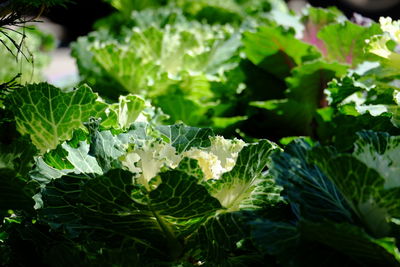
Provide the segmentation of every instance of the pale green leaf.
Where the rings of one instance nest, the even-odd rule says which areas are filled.
[[[277,150],[277,146],[270,142],[263,140],[256,144],[252,144],[244,147],[240,152],[233,169],[229,172],[225,173],[217,180],[213,180],[208,183],[212,196],[218,199],[227,212],[243,210],[253,210],[262,208],[270,204],[274,204],[280,201],[280,188],[276,186],[272,180],[263,173],[267,165],[270,160],[270,156],[273,151]]]
[[[368,59],[367,54],[364,52],[366,40],[377,34],[381,33],[379,26],[380,25],[374,24],[369,27],[364,27],[348,21],[343,23],[331,24],[321,29],[318,34],[318,38],[324,41],[326,51],[325,58],[331,61],[336,62],[346,63],[354,67],[360,63]]]
[[[9,95],[5,103],[9,109],[13,111],[19,132],[24,135],[29,135],[34,145],[43,153],[50,149],[54,149],[60,143],[71,138],[74,129],[79,128],[84,128],[83,123],[89,120],[90,117],[99,117],[105,109],[107,105],[97,100],[98,96],[91,91],[87,86],[82,86],[77,89],[70,92],[64,92],[57,88],[48,84],[42,83],[38,84],[28,85],[18,90]]]
[[[387,189],[398,187],[400,187],[399,172],[400,174],[400,137],[396,136],[391,136],[386,133],[376,133],[363,131],[358,133],[358,139],[355,144],[355,150],[353,154],[357,159],[361,161],[369,167],[375,170],[385,179],[384,188]]]
[[[155,128],[166,138],[168,143],[175,147],[178,153],[189,150],[192,147],[200,148],[201,147],[209,147],[211,144],[209,137],[215,136],[211,129],[207,128],[200,128],[192,127],[181,124],[170,126],[159,126]]]

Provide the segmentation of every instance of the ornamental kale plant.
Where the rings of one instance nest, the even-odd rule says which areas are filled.
[[[67,93],[46,83],[29,85],[7,95],[5,105],[12,110],[18,132],[29,136],[33,145],[25,147],[28,151],[9,151],[5,157],[12,160],[3,169],[2,204],[9,203],[2,211],[4,222],[2,228],[5,247],[10,250],[10,265],[15,259],[12,231],[28,231],[28,235],[40,231],[46,231],[62,237],[57,243],[57,249],[54,253],[74,253],[77,261],[91,265],[97,262],[116,264],[105,255],[118,252],[122,245],[127,254],[118,261],[129,262],[129,266],[137,264],[169,264],[194,261],[213,263],[262,262],[262,257],[256,254],[251,244],[236,245],[250,233],[245,223],[267,207],[272,208],[283,201],[279,194],[280,189],[264,171],[270,154],[279,148],[274,144],[265,140],[250,145],[238,139],[230,140],[214,135],[211,129],[202,129],[186,126],[182,124],[167,126],[157,124],[157,111],[147,106],[144,100],[132,95],[121,97],[117,104],[106,104],[85,85]],[[56,255],[39,255],[45,253],[47,244],[40,244],[40,240],[28,240],[38,247],[39,258],[52,264],[59,264]],[[19,209],[23,206],[28,207],[20,214],[9,209]],[[225,244],[213,245],[215,239],[224,240]],[[225,231],[217,230],[225,225],[231,225]],[[64,246],[73,251],[63,251]],[[21,157],[29,157],[23,163]],[[43,115],[42,108],[48,108]],[[219,257],[209,256],[216,253]]]
[[[73,56],[76,57],[82,80],[90,84],[104,97],[115,99],[121,94],[137,93],[149,99],[169,116],[168,123],[182,122],[197,126],[211,126],[225,136],[240,136],[248,140],[255,138],[267,138],[277,141],[284,137],[297,136],[309,136],[322,142],[332,143],[342,131],[335,120],[344,119],[330,109],[326,92],[327,84],[333,79],[339,79],[354,72],[361,76],[368,68],[368,63],[380,60],[370,51],[366,42],[380,37],[384,31],[379,24],[370,21],[361,25],[346,19],[342,13],[334,8],[328,9],[307,8],[300,16],[272,4],[273,9],[261,9],[237,23],[199,21],[185,12],[181,5],[171,3],[160,8],[148,8],[141,11],[133,11],[129,15],[119,12],[98,23],[98,31],[78,40],[73,46]],[[366,129],[365,123],[360,122],[359,130]]]
[[[131,93],[139,94],[152,99],[154,103],[170,116],[168,122],[173,123],[179,120],[191,125],[205,126],[210,125],[222,128],[246,118],[242,116],[228,116],[230,111],[238,99],[234,97],[240,89],[240,83],[243,76],[239,69],[239,55],[240,37],[231,26],[206,25],[186,20],[180,12],[176,10],[176,22],[162,27],[154,21],[150,25],[130,31],[120,42],[111,38],[106,32],[100,31],[78,41],[73,48],[80,69],[85,80],[103,96],[113,99],[117,98],[120,94]],[[152,16],[153,12],[147,12],[143,11],[137,19],[139,24],[148,24],[144,19]],[[171,15],[162,10],[158,15],[166,19]],[[187,110],[193,111],[188,114]]]
[[[399,118],[400,91],[398,50],[400,23],[384,17],[377,23],[362,17],[348,19],[336,8],[322,9],[308,7],[300,14],[293,14],[282,1],[199,1],[181,0],[157,1],[113,0],[114,14],[96,23],[96,30],[72,45],[72,54],[77,60],[81,81],[75,88],[59,88],[44,82],[30,84],[29,79],[12,80],[15,70],[5,71],[1,94],[0,148],[0,261],[2,266],[30,266],[34,263],[46,266],[399,266],[400,211],[399,206],[400,141]],[[28,35],[27,52],[39,47]]]

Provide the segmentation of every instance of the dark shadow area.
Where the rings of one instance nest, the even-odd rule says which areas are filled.
[[[350,0],[307,0],[312,6],[321,7],[325,7],[334,6],[343,12],[350,18],[353,16],[353,13],[357,13],[375,20],[379,20],[379,17],[383,16],[385,17],[389,16],[396,20],[400,18],[400,1],[393,0],[393,1],[370,0],[370,4],[363,5],[351,4],[353,1],[356,3],[358,2],[361,3],[361,1]],[[388,2],[390,3],[383,3]]]
[[[76,0],[64,7],[60,6],[54,7],[49,10],[45,15],[48,18],[53,22],[59,24],[64,27],[66,32],[65,37],[61,42],[61,46],[66,46],[80,36],[86,35],[94,29],[92,27],[96,20],[112,13],[113,9],[110,5],[101,0]]]
[[[77,37],[85,35],[90,32],[95,21],[112,13],[113,8],[102,0],[76,0],[65,7],[56,6],[44,14],[52,21],[65,27],[66,33],[65,38],[61,42],[61,46],[67,46],[72,41],[76,40]],[[349,3],[357,0],[307,0],[312,6],[321,7],[335,6],[344,12],[348,17],[352,17],[355,12],[378,21],[380,16],[389,16],[395,19],[400,19],[400,0],[398,0],[398,3],[385,8],[378,8],[370,6],[365,6],[361,8]],[[368,0],[377,2],[379,7],[379,0]],[[387,1],[392,1],[396,2],[396,0],[384,0]]]

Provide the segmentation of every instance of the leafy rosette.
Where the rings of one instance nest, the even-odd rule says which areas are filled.
[[[211,129],[194,128],[180,124],[169,126],[160,126],[158,122],[160,115],[141,98],[133,95],[121,96],[118,103],[107,104],[86,86],[64,91],[48,84],[42,83],[19,88],[7,94],[5,103],[16,119],[16,130],[27,137],[10,146],[2,146],[2,168],[0,213],[8,222],[0,226],[2,242],[13,247],[11,239],[22,231],[27,241],[51,253],[45,257],[50,262],[66,262],[79,260],[89,265],[99,262],[115,262],[136,261],[141,264],[168,264],[197,261],[213,264],[246,264],[263,261],[250,241],[248,221],[265,213],[283,201],[280,196],[280,189],[265,172],[272,152],[278,149],[276,145],[265,140],[249,145],[238,139],[229,140],[214,134]],[[120,255],[121,249],[130,253],[118,260],[108,259],[113,255]],[[44,234],[49,228],[53,229],[50,234]],[[44,244],[55,244],[53,249]],[[59,259],[56,251],[64,256]],[[34,145],[29,145],[29,137]],[[215,245],[215,240],[222,241]]]
[[[92,85],[102,95],[115,98],[120,94],[134,93],[152,99],[153,104],[162,109],[166,114],[170,115],[170,124],[179,121],[192,125],[208,125],[213,124],[222,128],[227,125],[240,121],[244,117],[235,117],[231,115],[233,108],[238,101],[235,96],[244,89],[243,76],[239,68],[239,55],[240,37],[231,26],[213,26],[188,21],[184,23],[168,24],[164,28],[155,25],[125,30],[124,39],[120,41],[101,37],[102,31],[94,33],[86,38],[80,38],[73,48],[73,54],[77,59],[78,65],[82,79]],[[218,117],[223,117],[218,122]]]
[[[272,157],[272,162],[270,166],[270,175],[274,177],[277,183],[284,187],[283,196],[290,202],[296,218],[293,222],[266,221],[253,223],[256,243],[267,253],[274,254],[284,253],[298,246],[316,242],[330,248],[332,253],[339,255],[344,254],[356,261],[368,265],[376,263],[398,266],[400,261],[400,254],[395,240],[398,236],[399,201],[400,191],[398,176],[400,165],[399,157],[400,147],[400,136],[391,136],[387,133],[366,131],[359,133],[352,153],[339,153],[332,147],[316,146],[312,147],[303,140],[297,140],[288,145],[284,152],[275,153]],[[280,239],[276,236],[285,236],[285,239]],[[263,235],[259,235],[262,230],[266,231]]]
[[[248,231],[247,221],[241,213],[268,209],[282,201],[279,194],[280,190],[264,172],[271,153],[278,149],[275,145],[267,141],[247,145],[239,139],[227,140],[220,136],[215,136],[211,130],[189,127],[184,125],[162,126],[153,126],[144,122],[135,122],[126,130],[102,130],[98,120],[87,124],[88,134],[81,130],[77,131],[72,139],[61,144],[54,150],[37,159],[36,167],[31,173],[31,177],[42,185],[40,192],[35,198],[40,221],[46,222],[56,231],[64,232],[77,243],[83,242],[88,238],[104,245],[103,250],[112,250],[126,243],[140,255],[140,262],[151,264],[153,259],[163,262],[181,261],[193,257],[199,261],[212,262],[238,262],[254,261],[254,248],[249,256],[236,244],[246,238]],[[224,240],[223,244],[213,244],[216,239]],[[220,257],[209,257],[214,253],[218,253]],[[197,254],[197,248],[201,248],[202,253]],[[225,224],[218,224],[222,219]],[[220,226],[225,229],[219,232]]]
[[[253,115],[245,122],[246,131],[253,135],[262,137],[259,133],[279,132],[279,137],[288,136],[310,136],[318,140],[327,140],[338,133],[332,133],[330,127],[336,128],[330,124],[336,115],[329,107],[329,102],[327,92],[328,85],[332,79],[339,79],[351,72],[365,72],[365,64],[374,57],[365,52],[366,40],[382,32],[378,24],[372,22],[367,25],[360,25],[345,18],[341,12],[333,8],[329,9],[322,9],[309,7],[300,15],[292,15],[293,25],[281,25],[280,21],[270,16],[270,23],[257,26],[255,30],[245,31],[243,35],[244,51],[248,59],[258,67],[253,70],[257,75],[246,71],[248,93],[252,93],[249,103],[249,113]],[[265,125],[258,125],[257,121],[261,118],[266,119]],[[253,83],[251,79],[258,79],[258,83]],[[278,23],[280,27],[275,26],[274,21]]]

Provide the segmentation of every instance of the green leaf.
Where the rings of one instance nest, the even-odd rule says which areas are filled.
[[[292,72],[292,76],[286,79],[288,86],[287,94],[288,98],[292,98],[296,101],[319,107],[324,106],[321,102],[325,101],[323,94],[323,90],[327,87],[327,83],[332,80],[333,77],[339,77],[345,74],[347,69],[346,67],[340,64],[332,63],[326,63],[322,61],[315,61],[295,68]]]
[[[339,80],[335,79],[328,83],[327,93],[328,95],[328,100],[329,104],[335,107],[336,107],[341,103],[348,97],[352,95],[352,94],[366,88],[363,88],[362,84],[356,84],[355,77],[345,76]]]
[[[300,234],[296,226],[286,222],[276,222],[269,220],[265,219],[261,219],[250,222],[251,228],[251,237],[257,248],[263,253],[274,255],[278,254],[284,251],[289,248],[295,247],[299,244],[300,238]]]
[[[34,202],[32,198],[33,195],[27,183],[27,181],[20,177],[18,175],[14,170],[2,168],[0,171],[0,215],[4,215],[2,213],[9,210],[18,210],[31,211],[33,210]]]
[[[221,178],[208,182],[209,190],[212,196],[218,199],[227,212],[232,212],[242,210],[254,210],[278,203],[281,200],[280,195],[280,188],[276,186],[272,180],[263,173],[269,161],[271,153],[277,150],[277,146],[267,140],[263,140],[258,143],[245,146],[240,152],[233,169],[229,172],[223,174]]]
[[[248,58],[255,64],[261,67],[265,70],[281,78],[287,77],[292,69],[308,60],[317,59],[320,55],[313,46],[304,43],[294,37],[292,33],[281,30],[283,29],[264,26],[257,29],[259,30],[254,33],[245,31],[243,40],[245,52]]]
[[[211,129],[200,129],[183,125],[153,127],[144,123],[133,123],[128,131],[113,135],[113,131],[99,131],[99,122],[93,121],[88,124],[89,135],[76,135],[74,139],[61,145],[64,150],[59,150],[56,158],[53,154],[51,159],[56,161],[66,158],[75,169],[59,170],[56,177],[47,178],[39,175],[44,181],[42,190],[35,198],[41,221],[47,222],[56,231],[66,232],[73,240],[88,239],[100,242],[112,240],[116,246],[127,239],[131,240],[141,255],[151,255],[156,259],[167,261],[181,258],[187,247],[191,249],[199,245],[187,245],[199,239],[197,230],[208,221],[216,220],[210,227],[218,226],[219,217],[240,228],[245,227],[244,220],[238,215],[232,215],[211,192],[211,185],[204,181],[211,178],[229,182],[231,191],[235,191],[235,185],[242,184],[245,191],[233,205],[239,205],[242,210],[260,210],[268,206],[280,202],[279,189],[263,172],[270,153],[277,147],[273,144],[266,141],[243,148],[244,142],[237,140],[226,140],[220,136],[214,137]],[[244,255],[240,251],[247,248],[247,244],[240,244],[246,236],[245,230],[238,232],[236,228],[229,227],[217,238],[222,240],[227,232],[233,237],[224,241],[235,255],[224,254],[231,265],[248,262],[260,262],[261,258],[250,250]],[[214,252],[206,251],[200,256],[199,261],[209,253],[217,253],[223,248],[218,244]],[[120,170],[121,165],[127,166],[129,171]],[[104,249],[117,249],[111,244]],[[46,175],[52,174],[47,169],[43,169]],[[216,173],[206,177],[214,168]],[[215,217],[216,212],[227,214]],[[206,244],[208,250],[215,249]],[[98,167],[103,173],[96,172]],[[207,259],[211,263],[215,260]]]
[[[225,24],[238,25],[250,16],[255,17],[261,16],[262,14],[273,11],[279,11],[284,14],[288,13],[288,9],[286,5],[283,1],[279,0],[258,1],[256,0],[197,0],[198,1],[190,0],[175,0],[176,4],[183,9],[187,16],[192,17],[200,21],[205,21],[210,24]]]
[[[162,1],[156,0],[107,0],[105,1],[109,2],[115,8],[121,12],[125,12],[128,16],[133,10],[142,10],[148,8],[161,6]]]
[[[394,100],[396,104],[397,105],[389,106],[389,110],[392,114],[392,118],[391,120],[394,126],[395,126],[398,128],[400,128],[400,92],[395,92],[393,98],[394,96]]]
[[[136,175],[140,175],[137,179],[142,184],[148,187],[150,180],[156,176],[165,165],[171,168],[176,168],[179,163],[185,155],[184,152],[194,148],[198,149],[210,147],[211,143],[210,138],[214,135],[211,129],[203,129],[186,126],[182,124],[178,125],[153,127],[149,124],[136,122],[131,125],[130,129],[125,132],[119,133],[115,133],[109,130],[99,131],[99,121],[93,121],[87,124],[89,130],[89,134],[82,133],[82,135],[77,134],[73,139],[68,142],[64,142],[58,149],[47,154],[43,158],[38,157],[35,170],[31,174],[32,178],[42,183],[47,183],[53,179],[57,179],[64,175],[72,173],[85,175],[91,177],[96,174],[100,175],[112,169],[124,166]],[[193,155],[187,155],[192,157],[195,156],[195,150]]]
[[[391,217],[398,218],[400,210],[398,204],[398,199],[400,195],[400,189],[389,172],[398,168],[396,160],[392,161],[388,164],[388,160],[395,159],[393,151],[397,149],[398,141],[394,138],[391,140],[388,135],[369,132],[362,132],[357,142],[354,154],[338,154],[330,148],[316,147],[313,152],[313,160],[318,166],[335,185],[340,191],[349,206],[366,228],[375,236],[380,237],[386,236],[391,232],[391,227],[389,221]],[[374,162],[370,162],[372,157],[379,155],[379,159]],[[384,171],[385,167],[380,167],[379,163],[390,168]],[[390,145],[386,147],[385,143]]]
[[[64,158],[57,155],[57,164],[58,166],[53,167],[48,164],[44,159],[40,157],[36,159],[36,165],[34,169],[30,172],[30,177],[34,180],[45,184],[49,183],[52,179],[56,179],[62,177],[62,176],[67,174],[73,172],[73,170],[74,166]],[[65,162],[67,163],[69,168],[63,169],[64,168],[58,169],[57,167],[63,166],[59,163],[61,162]]]
[[[324,41],[326,49],[325,58],[331,61],[337,61],[342,63],[346,63],[354,67],[360,63],[368,59],[364,51],[366,40],[377,34],[381,33],[379,25],[375,24],[369,27],[363,27],[348,21],[346,21],[342,24],[331,24],[321,29],[318,34],[318,38]]]
[[[198,180],[198,181],[202,181],[205,179],[204,174],[201,168],[198,163],[198,160],[185,157],[180,161],[178,166],[176,169],[189,175],[190,176],[196,177]]]
[[[327,103],[324,91],[328,83],[332,78],[339,77],[345,74],[347,68],[343,65],[336,63],[328,63],[319,60],[304,64],[293,69],[291,77],[286,78],[286,82],[288,86],[286,93],[286,99],[252,102],[251,105],[262,108],[274,111],[293,131],[300,135],[313,135],[314,127],[312,124],[316,116],[317,109],[325,107]]]
[[[50,149],[54,149],[59,143],[72,137],[73,130],[77,128],[83,128],[83,122],[88,121],[90,117],[99,117],[106,107],[106,104],[98,101],[96,95],[86,86],[82,86],[75,90],[70,92],[63,92],[59,89],[49,84],[42,83],[40,84],[27,85],[19,90],[15,90],[7,99],[5,103],[10,110],[14,113],[18,131],[22,134],[28,134],[36,147],[43,153]]]
[[[123,49],[122,46],[115,43],[109,43],[98,47],[94,47],[89,51],[85,52],[93,55],[93,61],[97,68],[100,68],[99,73],[92,73],[96,76],[91,79],[94,79],[98,76],[108,77],[112,81],[105,81],[103,84],[104,88],[107,83],[115,84],[117,88],[117,92],[101,92],[102,94],[111,95],[115,98],[118,96],[118,91],[136,94],[141,94],[143,89],[147,88],[151,83],[155,81],[159,82],[162,78],[158,76],[159,67],[151,62],[146,62],[138,56],[141,54],[130,49]],[[91,75],[90,70],[81,69],[81,73]],[[94,81],[94,83],[104,82],[100,79],[98,82]],[[78,61],[85,59],[78,58]],[[149,32],[150,38],[153,37]]]
[[[14,140],[9,144],[4,144],[0,143],[0,169],[9,169],[13,170],[17,173],[22,177],[26,177],[34,165],[34,161],[33,157],[37,154],[37,151],[27,138],[20,137]]]
[[[129,128],[130,125],[135,122],[146,106],[146,103],[144,99],[138,96],[134,95],[128,95],[126,96],[120,96],[119,99],[118,104],[110,105],[110,112],[115,112],[115,115],[108,116],[109,121],[103,121],[101,126],[108,127],[112,127],[118,129],[118,128],[125,129]],[[116,117],[117,123],[114,122]]]
[[[153,139],[155,137],[151,135],[152,133],[152,128],[150,124],[143,122],[135,122],[130,126],[129,130],[118,135],[118,139],[120,139],[123,144],[129,144],[131,143],[139,146],[143,146],[147,140]]]
[[[339,82],[335,81],[330,84],[329,89],[329,100],[334,101],[334,105],[338,105],[340,112],[347,115],[358,116],[365,114],[369,114],[374,117],[391,117],[391,121],[394,126],[398,128],[399,127],[398,118],[400,113],[399,112],[399,89],[393,80],[394,78],[391,73],[387,76],[383,67],[378,64],[378,67],[372,68],[361,74],[362,76],[355,75],[343,77]],[[383,130],[387,131],[390,127]]]
[[[369,114],[365,114],[355,117],[352,115],[346,114],[348,115],[339,114],[334,117],[332,121],[333,123],[333,136],[334,134],[333,142],[335,146],[340,151],[348,151],[353,149],[353,145],[357,138],[356,133],[360,131],[366,130],[379,131],[387,131],[392,134],[399,134],[396,129],[391,122],[389,117],[382,116],[374,117]]]
[[[132,21],[133,25],[143,29],[151,26],[155,26],[161,28],[168,26],[166,25],[183,24],[188,23],[187,18],[183,15],[183,11],[181,9],[171,6],[165,7],[154,9],[154,8],[137,11],[133,11],[130,15],[129,21],[126,18],[123,18],[124,26],[128,27],[130,26],[129,22],[130,21]],[[103,26],[103,27],[111,31],[112,33],[112,29],[110,29],[110,23],[107,24],[107,18]],[[118,32],[113,33],[118,35]]]
[[[84,174],[90,176],[97,174],[102,174],[115,167],[121,167],[121,163],[118,159],[126,153],[127,145],[122,142],[129,142],[129,137],[136,137],[136,131],[132,129],[131,134],[115,135],[110,130],[99,131],[99,121],[93,121],[85,125],[89,128],[89,135],[81,131],[75,131],[73,139],[58,146],[56,150],[51,151],[36,159],[36,168],[30,174],[33,179],[45,184],[54,179],[60,178],[64,175],[72,173],[79,174]]]
[[[323,55],[327,55],[327,50],[324,41],[318,38],[317,36],[320,30],[327,25],[339,22],[346,20],[346,18],[339,10],[334,7],[326,8],[327,9],[319,8],[315,8],[310,6],[304,11],[305,13],[301,19],[304,25],[304,29],[302,39],[305,42],[316,46]]]
[[[375,239],[388,236],[391,232],[390,219],[399,217],[398,200],[400,191],[398,187],[389,189],[384,188],[385,179],[378,174],[373,168],[377,163],[371,164],[372,168],[357,159],[358,155],[367,162],[368,157],[381,153],[380,158],[386,158],[384,151],[388,152],[393,151],[384,145],[390,140],[387,135],[368,132],[360,134],[354,154],[340,154],[330,147],[316,146],[312,148],[304,142],[296,141],[289,144],[284,152],[274,154],[270,171],[271,176],[275,177],[278,184],[284,187],[283,193],[289,201],[295,214],[300,220],[299,230],[302,237],[308,239],[322,243],[363,262],[391,262],[391,264],[399,259],[397,249],[391,238]],[[397,146],[397,141],[389,143]],[[365,251],[371,250],[371,255]]]
[[[197,184],[197,180],[187,174],[177,171],[172,171],[160,174],[162,183],[154,190],[149,194],[152,210],[159,210],[158,214],[171,223],[181,225],[179,229],[180,235],[184,235],[191,232],[193,225],[211,214],[218,209],[222,208],[217,199],[211,197],[203,186]]]
[[[212,124],[214,129],[218,129],[222,131],[227,128],[230,127],[235,126],[239,123],[245,121],[249,117],[245,116],[236,116],[234,117],[213,117],[212,120]]]
[[[157,97],[155,102],[157,106],[161,107],[164,112],[170,116],[169,121],[171,124],[181,121],[188,125],[199,125],[205,119],[208,107],[195,102],[191,100],[186,97],[181,93],[178,92],[174,94],[168,94]],[[190,112],[187,111],[190,110]]]
[[[73,148],[66,143],[62,143],[62,148],[66,150],[68,154],[67,159],[71,164],[75,167],[73,171],[78,174],[82,173],[85,174],[102,174],[103,172],[96,159],[96,158],[90,155],[89,154],[90,145],[86,141],[81,141],[78,148]]]
[[[397,266],[400,262],[400,254],[396,245],[394,238],[387,237],[378,239],[372,237],[360,228],[347,223],[334,223],[330,222],[320,223],[316,223],[308,221],[304,221],[299,225],[301,233],[310,239],[321,243],[350,256],[368,265],[383,264],[390,266]]]
[[[375,170],[385,179],[384,186],[385,189],[400,187],[400,181],[398,181],[398,174],[400,171],[400,136],[391,136],[386,133],[375,133],[370,131],[358,132],[358,139],[355,143],[355,150],[353,154],[356,158],[371,168]]]
[[[285,29],[286,30],[293,30],[297,38],[301,36],[304,29],[304,25],[302,24],[300,19],[302,19],[296,14],[291,12],[276,10],[271,10],[271,12],[263,14],[261,17],[263,20],[264,18],[268,19],[266,22],[267,25],[274,25],[279,26]],[[259,23],[262,25],[265,23]]]
[[[193,147],[209,147],[211,144],[209,137],[215,136],[212,130],[208,128],[198,128],[187,126],[183,124],[178,124],[171,126],[159,126],[155,128],[161,133],[164,138],[167,138],[167,142],[171,144],[172,146],[176,148],[177,152],[180,153],[188,150]]]
[[[352,221],[352,214],[342,194],[333,182],[328,179],[321,169],[314,165],[307,162],[311,148],[304,140],[295,140],[286,147],[285,152],[278,152],[273,154],[270,169],[270,175],[276,179],[277,184],[283,186],[283,196],[288,199],[297,216],[316,221],[319,221],[324,218],[328,218],[334,221]]]
[[[161,176],[162,183],[148,194],[141,191],[140,187],[134,185],[131,173],[120,170],[113,170],[103,176],[98,176],[90,179],[83,175],[65,176],[50,183],[42,192],[44,207],[40,212],[41,218],[55,227],[61,226],[74,236],[85,233],[98,240],[107,240],[111,238],[121,239],[128,237],[135,242],[137,247],[143,251],[149,250],[165,258],[174,259],[182,254],[183,238],[214,212],[221,207],[217,200],[211,197],[203,186],[197,184],[197,179],[178,171],[165,172]],[[62,205],[62,210],[58,207]]]
[[[209,219],[205,224],[201,226],[189,242],[193,242],[193,247],[199,247],[200,259],[211,265],[224,266],[248,266],[252,264],[262,264],[262,259],[259,254],[250,251],[246,251],[246,244],[243,244],[245,238],[249,236],[250,229],[248,224],[249,218],[253,218],[254,214],[246,212],[233,212],[227,213],[219,214]]]
[[[399,71],[400,63],[400,56],[395,48],[400,42],[398,32],[399,34],[400,27],[397,21],[392,21],[391,17],[381,17],[379,21],[381,30],[380,34],[373,36],[368,40],[367,39],[368,46],[366,47],[366,51],[374,55],[378,56],[381,65],[390,69],[392,73],[398,75]]]
[[[99,133],[93,138],[95,143],[91,146],[86,140],[78,142],[76,148],[65,142],[61,145],[53,155],[45,154],[43,158],[42,157],[36,158],[36,168],[29,174],[33,179],[41,183],[48,184],[52,179],[57,179],[65,175],[73,173],[78,174],[82,174],[90,177],[103,174],[103,170],[107,170],[116,165],[119,166],[121,165],[114,162],[116,155],[122,155],[122,152],[117,150],[120,142],[116,141],[116,138],[112,138],[110,133],[108,131]],[[106,144],[101,142],[103,141],[110,142]],[[49,157],[52,161],[49,162]],[[90,155],[93,153],[96,155]]]
[[[96,158],[98,164],[101,168],[104,173],[111,169],[121,167],[119,160],[119,158],[125,154],[126,150],[126,144],[124,145],[120,137],[115,135],[110,131],[96,131],[92,134],[91,138],[90,153],[88,150],[88,153]],[[92,171],[92,173],[98,173],[93,171]],[[94,163],[93,166],[97,166]]]
[[[317,163],[325,172],[331,181],[333,181],[344,197],[351,208],[370,230],[377,236],[383,236],[387,235],[390,229],[386,219],[389,215],[389,208],[395,208],[393,204],[399,195],[399,190],[396,192],[388,193],[385,197],[381,191],[385,180],[375,171],[353,157],[349,155],[339,155],[330,159],[326,162]]]

